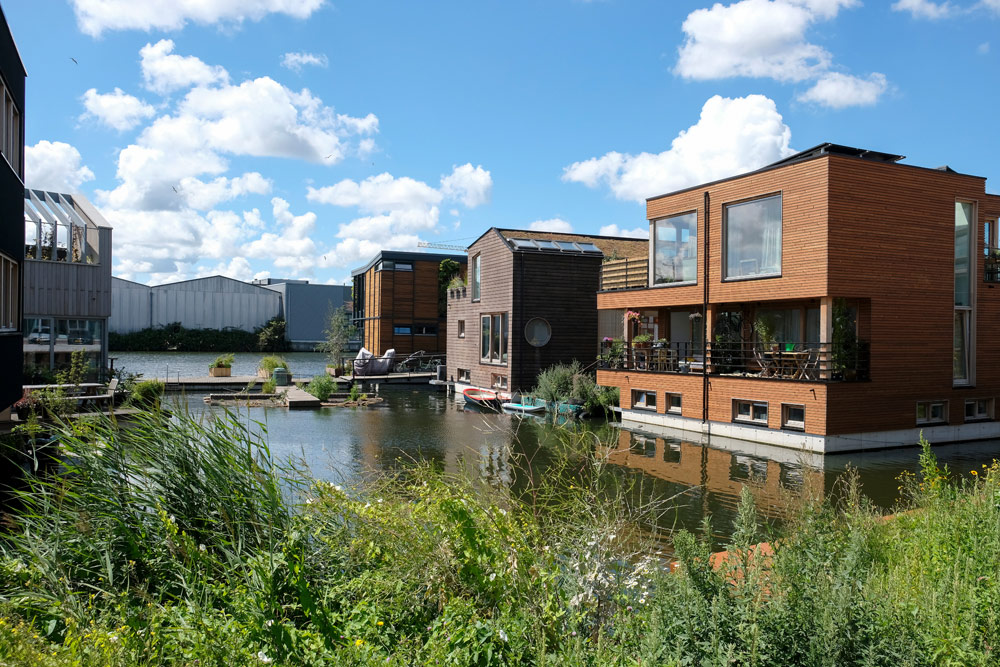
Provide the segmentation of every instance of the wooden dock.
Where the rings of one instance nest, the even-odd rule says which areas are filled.
[[[166,391],[171,392],[196,391],[236,391],[244,389],[249,385],[251,381],[255,381],[257,388],[266,381],[256,376],[242,376],[220,377],[202,376],[204,377],[190,377],[167,380],[165,386]],[[356,378],[352,376],[345,376],[334,378],[338,383],[352,384],[356,382],[365,386],[388,384],[427,384],[437,376],[434,372],[412,372],[408,373],[395,373],[384,375],[360,376]],[[299,382],[307,383],[313,378],[293,376],[291,386]]]

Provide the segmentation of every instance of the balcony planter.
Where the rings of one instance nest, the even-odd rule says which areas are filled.
[[[214,368],[210,368],[209,371],[211,377],[231,377],[231,367],[216,367]]]
[[[333,367],[335,366],[327,366],[326,369],[327,374],[334,377],[341,377],[343,372],[343,368],[339,366]]]

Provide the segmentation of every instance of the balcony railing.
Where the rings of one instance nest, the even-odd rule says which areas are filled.
[[[605,261],[602,265],[601,278],[601,291],[644,288],[648,286],[648,258],[632,258],[630,259],[617,259]]]
[[[835,346],[830,343],[784,343],[766,346],[755,343],[713,343],[705,354],[692,343],[675,343],[626,345],[620,341],[603,341],[598,367],[612,370],[632,370],[659,373],[702,374],[707,367],[710,375],[809,381],[863,381],[869,379],[869,345],[865,342]]]
[[[986,255],[984,259],[984,281],[992,283],[1000,283],[1000,248],[996,247],[987,247],[986,251]]]

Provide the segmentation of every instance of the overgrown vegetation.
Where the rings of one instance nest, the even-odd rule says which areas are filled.
[[[350,342],[357,334],[357,328],[352,324],[349,309],[345,306],[328,311],[327,322],[324,332],[325,340],[317,347],[318,351],[325,352],[328,356],[328,366],[340,368],[344,361],[344,353]]]
[[[537,379],[537,384],[532,393],[536,397],[548,402],[570,402],[584,406],[586,411],[595,415],[599,414],[603,415],[607,409],[618,404],[618,388],[597,386],[593,373],[583,371],[583,367],[576,359],[570,364],[559,364],[551,366],[540,373]]]
[[[270,355],[261,358],[258,363],[258,369],[270,376],[276,368],[284,368],[291,373],[291,370],[286,360],[282,357],[274,355]]]
[[[133,384],[129,398],[130,406],[147,409],[154,409],[159,407],[160,401],[165,391],[165,384],[162,380],[153,379],[138,381]]]
[[[229,353],[218,356],[209,366],[210,369],[219,368],[231,368],[235,358],[235,353]]]
[[[159,351],[252,352],[280,352],[287,351],[288,345],[285,339],[285,321],[280,318],[274,318],[263,327],[250,331],[230,328],[224,329],[191,329],[182,326],[180,322],[175,322],[163,327],[156,327],[128,333],[108,332],[109,349],[113,351]]]
[[[901,478],[902,513],[887,521],[866,502],[855,476],[845,478],[839,502],[809,497],[789,498],[792,517],[780,533],[762,533],[751,490],[745,488],[726,558],[711,558],[708,521],[701,536],[680,532],[672,539],[681,567],[672,575],[651,555],[656,506],[636,506],[629,476],[591,457],[592,445],[569,433],[559,440],[558,464],[514,489],[499,489],[418,466],[349,489],[315,479],[273,460],[267,448],[228,414],[207,425],[183,417],[168,421],[152,412],[125,430],[108,421],[60,433],[56,442],[64,465],[55,472],[35,476],[19,499],[25,509],[6,523],[0,567],[0,663],[38,665],[283,664],[304,665],[996,665],[1000,614],[1000,464],[981,468],[970,482],[954,479],[925,444],[920,474]],[[755,546],[767,538],[772,550]]]
[[[305,391],[322,401],[326,401],[331,395],[338,390],[338,383],[328,375],[317,375],[311,379],[309,383],[304,388]]]

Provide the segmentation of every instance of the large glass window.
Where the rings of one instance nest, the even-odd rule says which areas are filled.
[[[780,195],[726,206],[724,217],[724,235],[725,279],[737,279],[781,275],[782,214],[781,209],[782,200]]]
[[[654,285],[658,285],[682,282],[697,282],[697,213],[691,212],[654,221]]]
[[[481,255],[476,255],[472,261],[472,300],[476,301],[480,300],[481,288]]]
[[[488,363],[507,363],[508,338],[507,313],[500,313],[481,316],[481,361]]]
[[[20,296],[18,263],[10,258],[0,254],[0,330],[7,331],[16,331],[18,326]]]
[[[972,309],[973,285],[971,278],[972,230],[976,229],[975,218],[975,204],[967,202],[956,202],[955,208],[954,255],[954,308],[953,359],[953,379],[956,384],[970,384],[973,380],[972,362],[973,336],[973,313]]]

